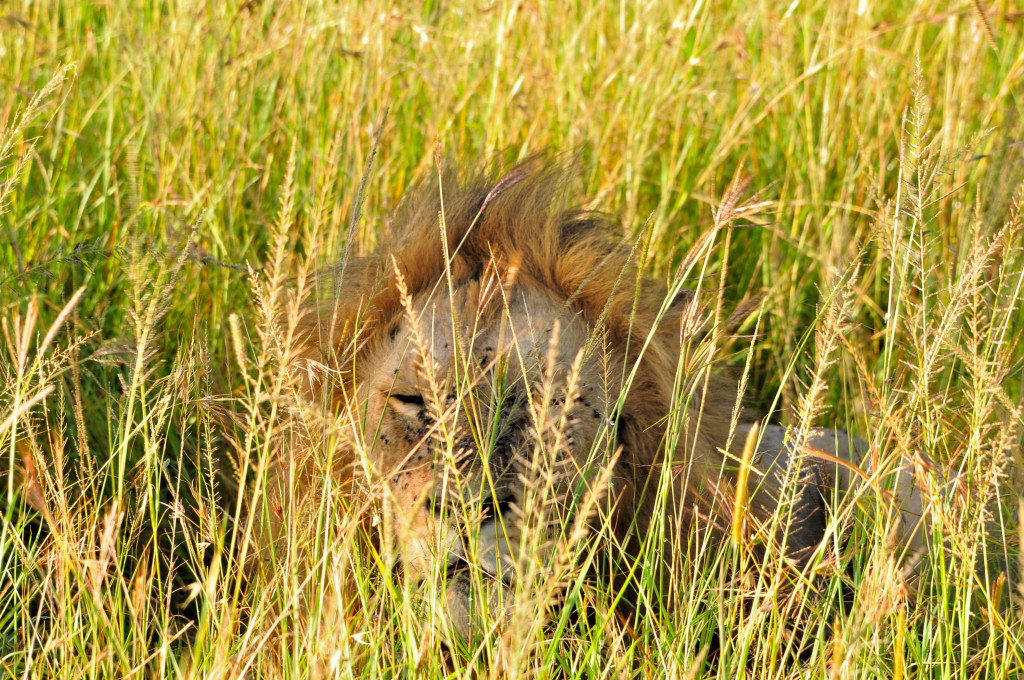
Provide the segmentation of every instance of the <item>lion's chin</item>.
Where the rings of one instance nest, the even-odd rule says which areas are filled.
[[[454,553],[449,556],[448,564],[445,571],[446,582],[450,582],[463,572],[469,572],[474,567],[460,555]]]
[[[514,600],[515,570],[508,541],[494,520],[484,522],[477,532],[478,540],[475,558],[472,562],[456,550],[449,554],[445,570],[444,589],[445,610],[453,633],[463,641],[469,642],[493,635],[500,635],[510,617]]]
[[[467,643],[493,635],[500,635],[511,614],[513,603],[513,590],[511,585],[474,567],[460,558],[457,564],[449,567],[446,578],[444,595],[445,609],[452,631],[456,637]]]

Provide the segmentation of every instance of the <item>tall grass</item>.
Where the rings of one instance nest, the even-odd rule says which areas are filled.
[[[1010,3],[690,3],[444,5],[265,2],[127,4],[8,2],[0,8],[0,332],[0,442],[3,495],[0,535],[0,670],[13,677],[283,677],[375,675],[727,677],[1016,677],[1024,665],[1018,547],[1024,298],[1019,107],[1024,58],[1020,11]],[[375,246],[398,199],[416,177],[431,171],[436,143],[452,159],[514,157],[546,147],[579,152],[579,196],[621,217],[645,272],[671,285],[712,291],[702,343],[684,349],[680,377],[703,367],[709,353],[744,380],[747,406],[804,436],[812,426],[839,426],[869,443],[866,477],[830,517],[830,549],[815,556],[808,579],[783,587],[784,565],[759,565],[742,543],[711,552],[695,536],[674,571],[677,606],[662,611],[654,598],[628,626],[613,614],[616,588],[583,577],[595,546],[569,532],[557,546],[537,546],[560,569],[546,591],[543,570],[526,579],[547,623],[518,610],[509,635],[490,634],[449,654],[437,630],[435,604],[366,545],[348,487],[321,475],[307,501],[276,509],[260,502],[283,449],[308,450],[317,465],[331,467],[332,438],[360,439],[365,433],[333,426],[294,397],[297,305],[319,295],[313,270]],[[900,466],[915,476],[934,528],[921,550],[904,555],[886,491]],[[254,560],[261,526],[275,510],[292,529],[273,560]],[[681,379],[669,433],[677,432],[692,381]],[[537,413],[538,422],[557,438],[558,413]],[[753,541],[771,528],[739,527]]]

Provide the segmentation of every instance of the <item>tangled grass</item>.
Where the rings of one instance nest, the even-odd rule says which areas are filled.
[[[25,2],[0,7],[0,80],[7,96],[0,108],[0,442],[3,495],[0,531],[0,669],[12,677],[303,677],[314,675],[594,677],[1016,677],[1024,665],[1018,549],[1024,301],[1019,95],[1024,66],[1021,13],[1009,5],[859,2],[599,5],[554,12],[532,4],[398,6],[277,2],[145,4]],[[785,593],[740,541],[714,552],[693,541],[676,566],[676,607],[662,612],[654,600],[628,626],[611,614],[616,590],[582,577],[594,545],[571,535],[527,584],[537,606],[523,607],[506,632],[454,650],[437,633],[429,599],[385,568],[386,557],[367,549],[345,489],[325,488],[270,569],[251,569],[268,469],[290,436],[324,456],[340,432],[294,397],[292,328],[302,301],[318,294],[314,270],[370,248],[412,178],[431,170],[437,144],[452,158],[517,157],[542,147],[574,149],[581,157],[580,195],[621,216],[641,269],[671,285],[712,290],[705,341],[681,351],[680,375],[711,357],[740,377],[748,406],[803,433],[813,426],[841,426],[869,443],[875,474],[857,495],[836,500],[828,549],[814,559],[805,589]],[[935,529],[922,551],[909,554],[892,541],[885,473],[908,458]],[[540,607],[554,615],[543,627],[530,613]]]

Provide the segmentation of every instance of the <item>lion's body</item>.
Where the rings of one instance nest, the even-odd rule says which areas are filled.
[[[742,449],[744,425],[736,434],[736,385],[710,371],[707,362],[680,366],[681,345],[697,341],[683,332],[693,296],[666,305],[667,291],[636,273],[635,258],[616,227],[602,215],[561,208],[562,172],[534,160],[505,175],[447,173],[440,182],[416,188],[377,252],[339,266],[335,295],[307,316],[305,360],[328,367],[307,385],[309,397],[326,406],[349,434],[341,458],[376,481],[389,518],[384,531],[407,578],[426,578],[432,569],[446,572],[444,595],[453,627],[465,635],[472,619],[469,578],[482,572],[493,587],[487,596],[494,611],[503,608],[528,544],[523,527],[538,498],[554,505],[554,515],[569,523],[583,505],[594,531],[605,531],[616,559],[636,554],[657,511],[665,565],[678,548],[672,537],[686,537],[694,526],[716,531],[728,523],[737,463],[727,460],[726,447]],[[798,492],[793,517],[804,527],[787,533],[782,550],[801,560],[822,537],[824,518],[816,486]],[[768,480],[743,511],[762,518],[772,515],[775,488]],[[785,451],[772,437],[761,451]]]

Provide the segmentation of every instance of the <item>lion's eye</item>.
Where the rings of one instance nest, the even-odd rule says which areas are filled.
[[[425,405],[425,402],[422,396],[417,394],[391,394],[389,398],[397,402],[408,406],[421,407]]]

